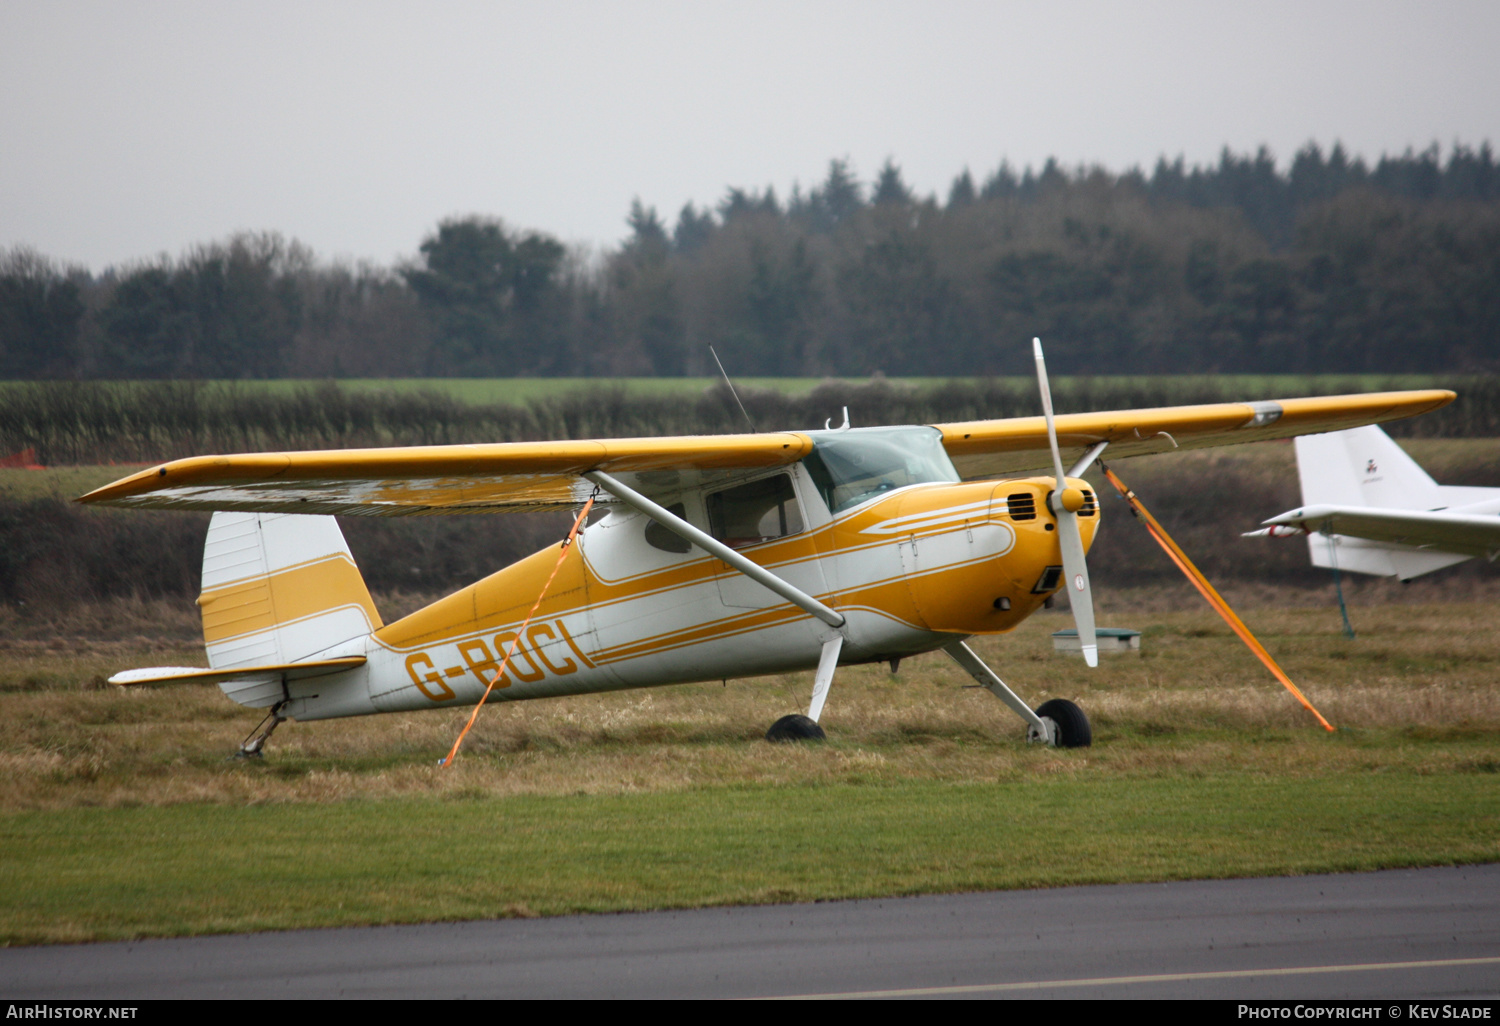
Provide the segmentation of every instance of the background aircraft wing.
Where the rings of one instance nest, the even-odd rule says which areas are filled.
[[[1073,463],[1100,441],[1110,442],[1104,458],[1110,459],[1326,432],[1412,416],[1439,408],[1455,399],[1455,393],[1445,390],[1411,391],[1058,415],[1056,425],[1065,465]],[[1051,458],[1043,416],[938,425],[944,445],[963,479],[993,477],[1050,467]]]
[[[1296,525],[1311,533],[1322,532],[1378,542],[1410,546],[1466,555],[1487,557],[1500,551],[1500,516],[1493,514],[1467,514],[1442,511],[1418,511],[1383,508],[1319,505],[1304,507],[1265,521],[1269,525],[1287,526]]]

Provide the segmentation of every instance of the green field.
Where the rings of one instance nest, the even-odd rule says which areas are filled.
[[[40,470],[0,468],[0,500],[26,500],[51,496],[71,499],[142,469],[133,465],[83,466],[50,467]]]
[[[206,686],[120,691],[101,681],[128,666],[202,664],[191,596],[0,607],[0,944],[44,943],[250,930],[664,908],[1111,882],[1359,870],[1500,860],[1500,580],[1453,573],[1405,587],[1371,580],[1346,581],[1359,638],[1344,639],[1332,592],[1270,586],[1263,571],[1224,587],[1251,627],[1340,731],[1323,733],[1183,585],[1100,589],[1101,622],[1143,631],[1144,655],[1107,661],[1097,672],[1050,652],[1050,632],[1072,624],[1063,612],[1039,613],[1009,636],[978,641],[980,652],[1032,705],[1057,695],[1079,701],[1095,726],[1094,748],[1064,752],[1025,746],[1019,720],[937,655],[908,660],[895,677],[883,666],[841,668],[823,718],[832,740],[819,746],[769,746],[760,736],[773,719],[807,704],[808,674],[488,707],[453,769],[436,767],[467,714],[456,710],[282,726],[261,764],[224,761],[259,718]],[[1291,446],[1270,444],[1124,461],[1118,468],[1158,512],[1197,507],[1198,490],[1269,516],[1275,483],[1295,481]],[[0,501],[71,497],[134,471],[129,465],[0,471]],[[1403,439],[1402,444],[1444,483],[1490,483],[1495,439]],[[1197,554],[1232,534],[1222,513],[1178,535]],[[418,595],[377,595],[387,619],[411,609]],[[1113,507],[1110,539],[1141,533]],[[116,523],[150,516],[122,511],[84,511]]]
[[[1144,631],[1144,655],[1107,659],[1097,672],[1050,652],[1050,632],[1071,622],[1063,613],[1038,614],[1010,636],[981,640],[980,652],[1032,703],[1057,695],[1075,698],[1094,722],[1095,747],[1064,752],[1024,745],[1020,720],[937,655],[909,660],[895,677],[883,666],[841,668],[823,718],[832,740],[816,746],[769,746],[759,735],[774,718],[807,703],[805,674],[488,707],[453,769],[436,766],[467,714],[463,709],[282,726],[260,764],[223,761],[259,718],[204,686],[123,691],[99,683],[122,666],[195,663],[191,602],[135,609],[139,635],[105,643],[85,620],[59,624],[53,641],[0,641],[0,848],[0,941],[30,943],[259,929],[693,906],[1090,883],[1354,870],[1500,860],[1500,661],[1495,600],[1355,607],[1360,639],[1344,639],[1335,607],[1292,608],[1282,592],[1274,604],[1243,609],[1247,621],[1339,731],[1322,732],[1210,614],[1149,593],[1108,595],[1102,620]],[[175,641],[150,641],[153,623],[172,623]]]
[[[1087,756],[1037,753],[1072,764],[1068,776],[1032,780],[711,789],[627,795],[354,801],[332,805],[182,806],[18,814],[0,819],[5,911],[0,937],[12,944],[257,930],[831,899],[1110,882],[1346,871],[1496,859],[1500,796],[1493,770],[1434,776],[1405,771],[1276,778],[1227,772],[1173,779],[1091,779],[1077,767]]]
[[[437,391],[469,404],[520,404],[583,392],[619,389],[629,396],[696,395],[723,382],[717,377],[530,378],[486,378],[336,379],[336,385],[353,392],[386,392]],[[1451,379],[1425,375],[1278,375],[1152,376],[1100,375],[1087,377],[1056,375],[1051,378],[1053,386],[1062,392],[1084,383],[1106,387],[1160,387],[1164,383],[1179,383],[1184,387],[1209,386],[1246,399],[1292,397],[1313,389],[1347,388],[1355,392],[1389,388],[1426,388]],[[971,382],[981,379],[923,378],[804,378],[734,377],[735,386],[741,390],[778,392],[790,396],[803,396],[828,383],[864,387],[878,380],[897,388],[926,391],[957,380]],[[204,381],[204,385],[285,395],[323,384],[323,379],[278,379],[272,380]],[[1036,389],[1036,380],[1030,376],[987,378],[1028,394]],[[27,387],[27,382],[0,382],[0,387]],[[148,382],[117,382],[121,387]]]
[[[845,407],[854,425],[929,424],[1036,415],[1040,410],[1034,381],[1028,378],[978,379],[914,379],[823,382],[812,379],[746,379],[737,405],[713,379],[531,379],[190,382],[46,382],[0,386],[0,457],[30,450],[46,466],[154,462],[205,453],[737,433],[747,430],[807,430],[840,420]],[[1074,377],[1054,380],[1057,408],[1063,412],[1135,409],[1379,390],[1438,384],[1459,392],[1458,402],[1392,430],[1398,436],[1473,438],[1500,436],[1500,378],[1244,377],[1218,377]]]

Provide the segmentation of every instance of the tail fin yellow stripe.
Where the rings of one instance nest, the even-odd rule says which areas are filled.
[[[222,588],[204,591],[198,601],[201,608],[205,642],[213,644],[243,635],[264,631],[334,609],[355,606],[363,611],[373,629],[378,629],[382,622],[357,568],[347,556],[337,554],[293,568],[244,580]]]

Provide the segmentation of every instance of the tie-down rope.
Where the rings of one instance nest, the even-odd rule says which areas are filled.
[[[1301,704],[1316,717],[1319,723],[1331,733],[1334,729],[1290,679],[1188,557],[1175,543],[1138,498],[1120,479],[1117,475],[1100,461],[1100,465],[1106,477],[1128,503],[1166,553],[1246,645]]]
[[[557,561],[528,615],[517,630],[494,676],[490,681],[449,753],[441,762],[441,766],[451,766],[465,737],[475,722],[490,693],[502,678],[525,630],[535,615],[568,554],[569,549],[592,507],[598,493],[597,488],[586,502],[561,546]]]

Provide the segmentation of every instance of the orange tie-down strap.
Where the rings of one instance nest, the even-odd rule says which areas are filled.
[[[1316,709],[1258,641],[1222,597],[1150,513],[1136,495],[1101,460],[1100,465],[1106,477],[1128,503],[1166,553],[1245,644],[1300,703],[1305,708],[1314,715],[1322,726],[1330,732],[1335,729]]]
[[[494,676],[487,686],[466,724],[458,736],[452,748],[439,765],[451,766],[465,737],[475,722],[480,710],[497,683],[503,678],[509,663],[526,628],[534,617],[563,563],[569,550],[594,503],[596,497],[591,495],[584,505],[561,546],[557,561],[526,618],[515,634]]]

